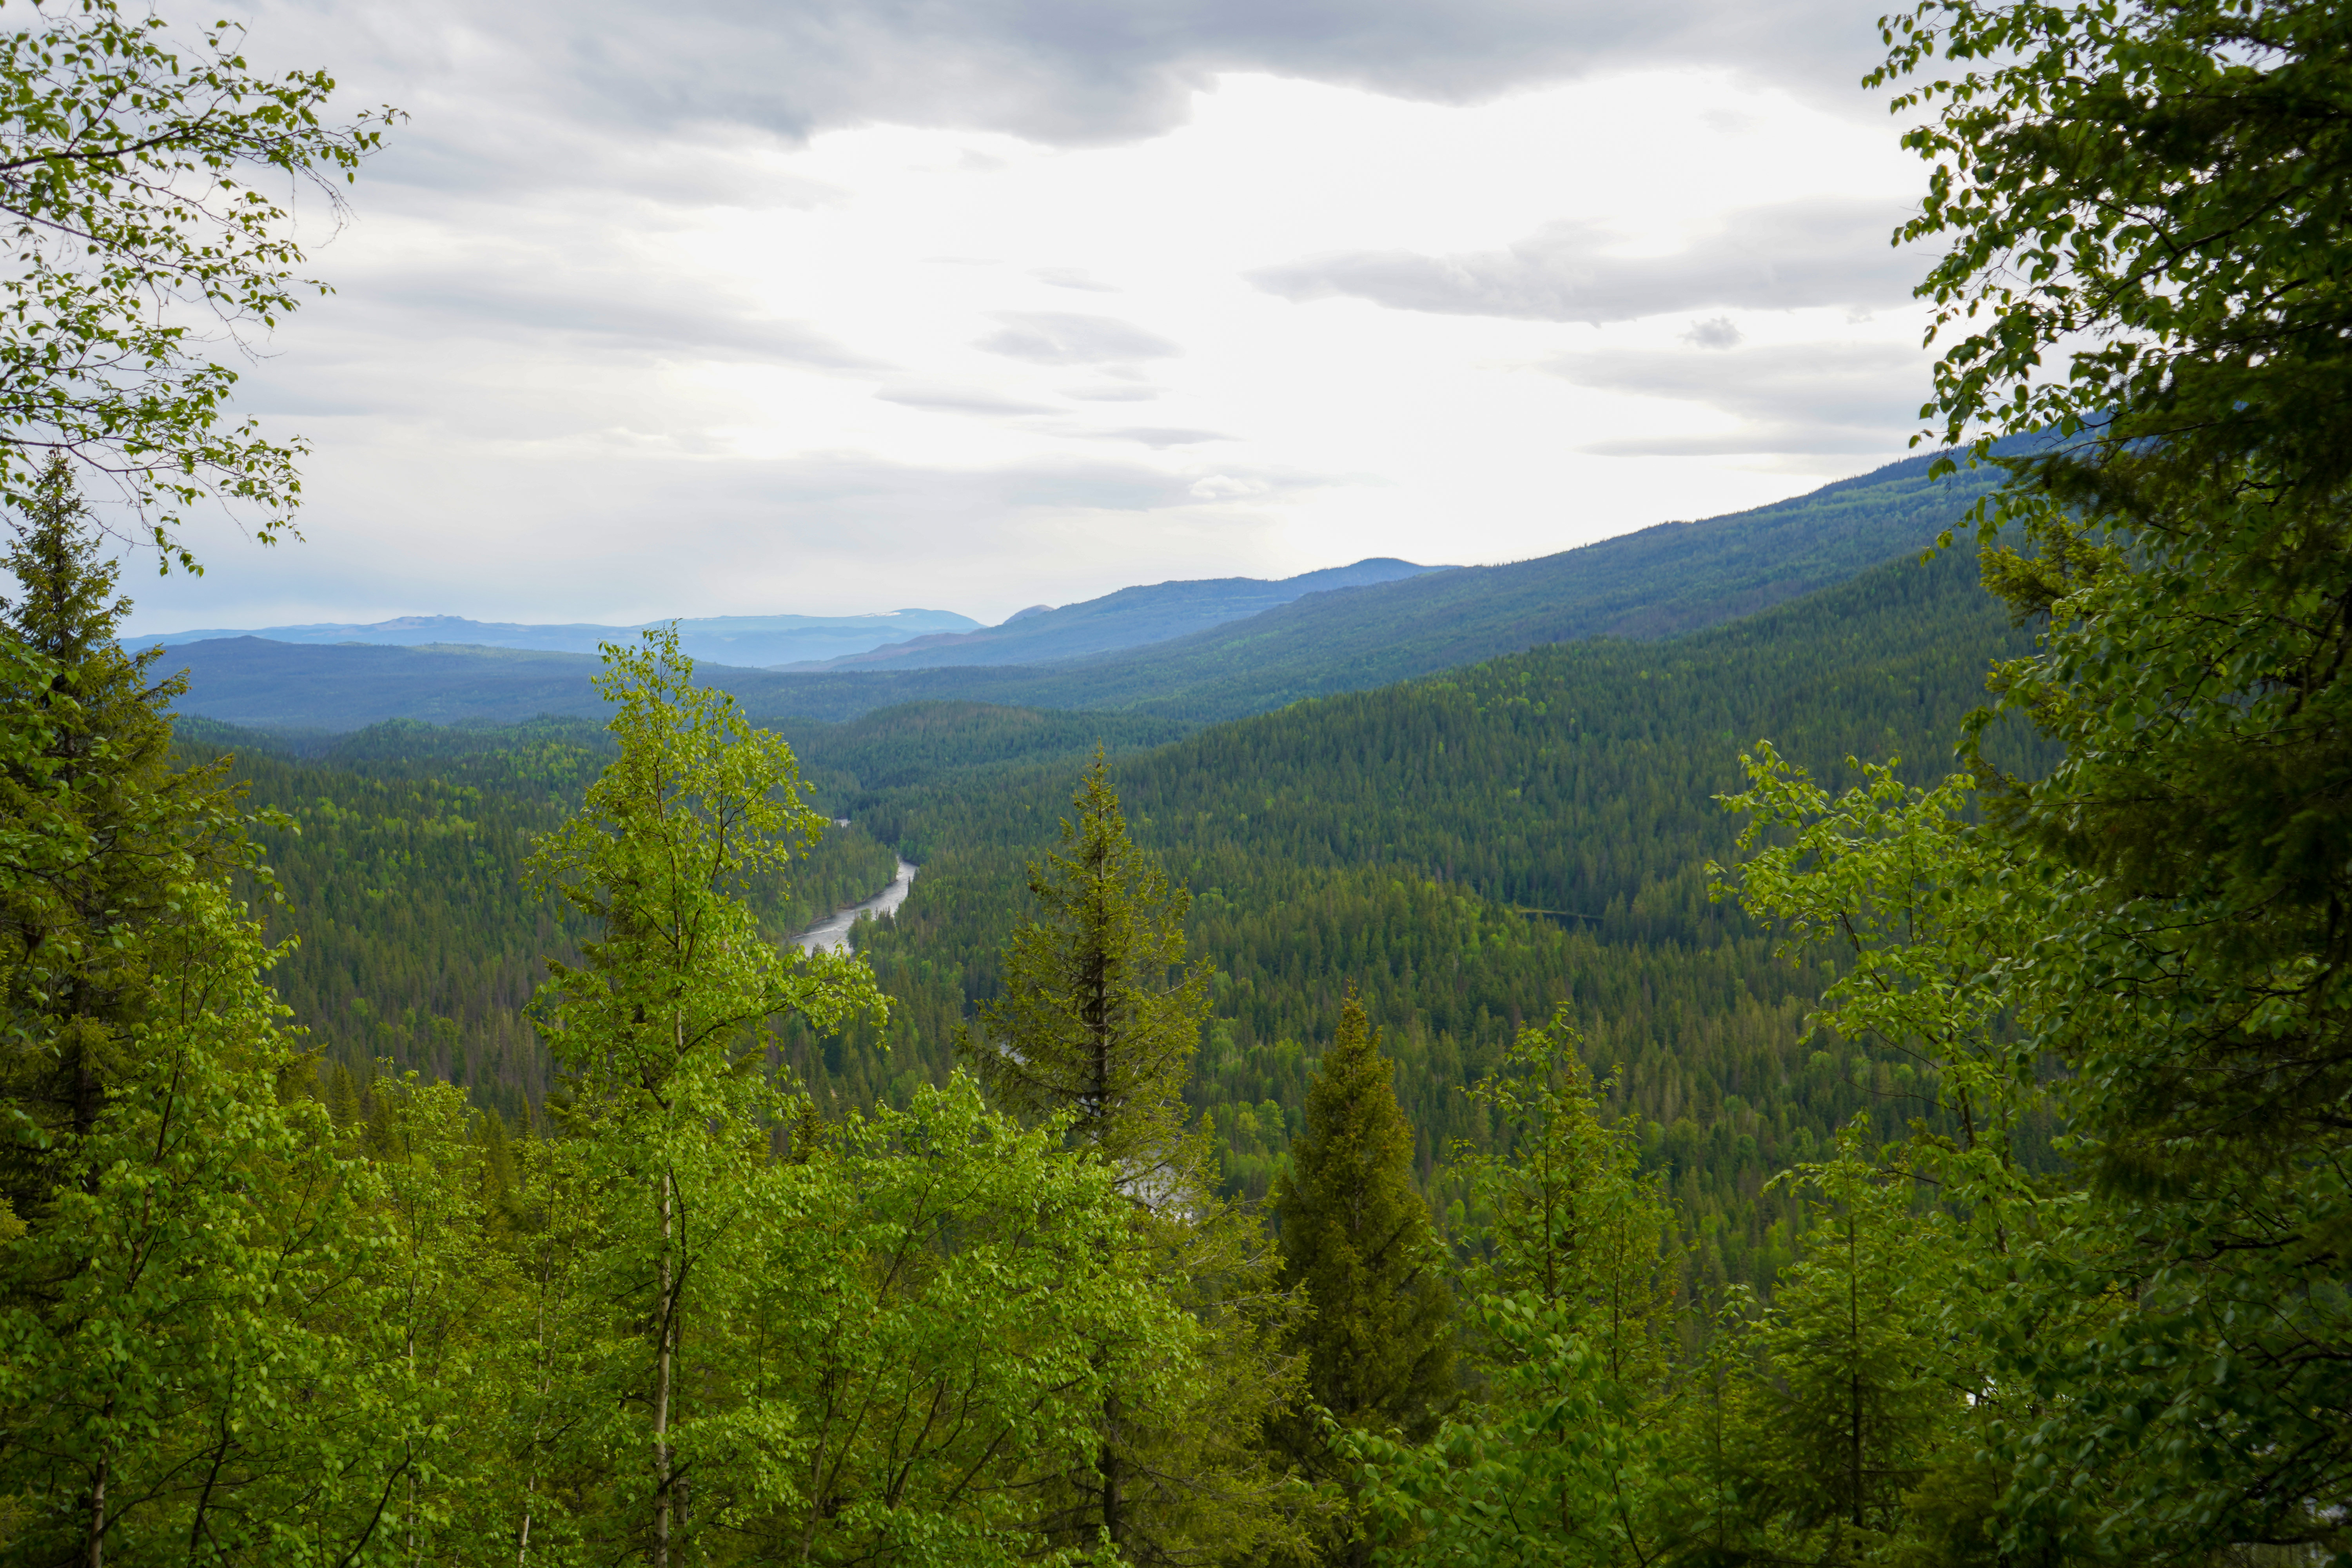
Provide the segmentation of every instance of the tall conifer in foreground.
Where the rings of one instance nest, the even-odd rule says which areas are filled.
[[[1109,1161],[1139,1191],[1173,1196],[1200,1178],[1183,1147],[1181,1099],[1208,1008],[1208,969],[1186,966],[1187,891],[1171,884],[1156,859],[1133,845],[1099,748],[1073,799],[1076,819],[1064,822],[1061,847],[1031,870],[1029,888],[1043,917],[1022,925],[1011,940],[1001,995],[981,1010],[979,1031],[967,1036],[962,1048],[993,1099],[1032,1117],[1068,1111],[1073,1141]]]
[[[385,1501],[413,1458],[402,1394],[336,1319],[359,1258],[323,1110],[281,1094],[298,1051],[265,973],[274,956],[228,881],[254,858],[216,770],[169,768],[171,680],[150,683],[152,656],[126,656],[114,639],[127,608],[62,464],[51,464],[5,563],[18,583],[0,635],[0,1155],[9,1207],[0,1215],[0,1539],[25,1562],[266,1562],[359,1559],[377,1537]]]
[[[1271,1200],[1279,1217],[1284,1284],[1304,1290],[1312,1312],[1295,1342],[1306,1354],[1309,1392],[1317,1405],[1346,1426],[1397,1432],[1413,1442],[1427,1436],[1453,1391],[1454,1355],[1446,1256],[1412,1176],[1412,1135],[1393,1092],[1393,1065],[1382,1053],[1360,1001],[1348,997],[1338,1031],[1307,1090],[1303,1133],[1291,1145],[1293,1169],[1278,1179]],[[1284,1445],[1310,1470],[1328,1473],[1335,1464],[1317,1426],[1303,1415],[1282,1423]],[[1370,1542],[1342,1538],[1326,1545],[1326,1562],[1368,1563]]]
[[[1133,1206],[1127,1224],[1100,1237],[1103,1252],[1134,1251],[1186,1310],[1195,1334],[1167,1348],[1160,1379],[1110,1389],[1101,1407],[1095,1462],[1067,1473],[1047,1503],[1046,1525],[1056,1541],[1082,1550],[1108,1549],[1105,1562],[1173,1563],[1229,1561],[1299,1545],[1301,1494],[1270,1461],[1261,1433],[1293,1398],[1299,1363],[1285,1351],[1290,1303],[1272,1288],[1275,1263],[1255,1218],[1216,1197],[1213,1147],[1207,1128],[1187,1129],[1181,1098],[1208,1006],[1208,970],[1188,967],[1183,923],[1190,899],[1131,838],[1099,748],[1083,777],[1056,850],[1030,872],[1040,917],[1016,930],[1007,951],[1002,990],[958,1047],[998,1102],[1027,1117],[1066,1116],[1075,1155],[1107,1163]],[[1099,1364],[1134,1356],[1136,1346],[1103,1341],[1093,1352]]]

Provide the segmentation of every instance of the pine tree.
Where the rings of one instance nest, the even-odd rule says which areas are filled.
[[[1243,1556],[1298,1536],[1286,1479],[1271,1467],[1260,1434],[1291,1400],[1300,1363],[1284,1351],[1290,1304],[1272,1289],[1274,1263],[1255,1218],[1216,1197],[1210,1130],[1186,1128],[1181,1098],[1208,1005],[1209,971],[1187,966],[1183,923],[1190,899],[1131,838],[1099,747],[1063,821],[1060,846],[1028,879],[1042,916],[1019,927],[1007,948],[1001,994],[959,1038],[959,1050],[1000,1104],[1026,1117],[1065,1117],[1074,1153],[1108,1165],[1134,1206],[1129,1224],[1099,1238],[1106,1253],[1129,1248],[1152,1259],[1150,1271],[1209,1331],[1157,1385],[1111,1389],[1102,1406],[1093,1465],[1068,1474],[1047,1511],[1050,1532],[1073,1547],[1106,1540],[1122,1561],[1147,1563]],[[1124,1352],[1108,1343],[1094,1352],[1098,1363]]]
[[[1072,1140],[1110,1162],[1139,1191],[1174,1197],[1183,1182],[1180,1103],[1208,1006],[1209,971],[1185,967],[1188,892],[1171,885],[1156,859],[1134,846],[1109,777],[1107,757],[1098,748],[1073,800],[1076,820],[1064,819],[1060,848],[1030,868],[1029,889],[1044,917],[1021,925],[1011,940],[1001,995],[980,1011],[981,1028],[963,1037],[962,1050],[996,1101],[1027,1116],[1067,1114]]]
[[[1743,1468],[1769,1553],[1780,1559],[1838,1564],[1867,1558],[1903,1527],[1907,1493],[1918,1485],[1940,1443],[1955,1433],[1966,1410],[1958,1358],[1942,1332],[1941,1311],[1953,1298],[1951,1228],[1940,1215],[1914,1213],[1909,1171],[1880,1172],[1865,1158],[1858,1131],[1842,1133],[1834,1158],[1789,1173],[1820,1191],[1801,1259],[1781,1281],[1771,1311],[1757,1331],[1766,1377],[1752,1399]]]
[[[1653,1563],[1679,1529],[1669,1443],[1680,1397],[1674,1362],[1682,1318],[1674,1280],[1675,1217],[1654,1178],[1643,1177],[1633,1128],[1602,1120],[1601,1096],[1577,1050],[1581,1041],[1562,1008],[1549,1028],[1523,1028],[1500,1067],[1475,1092],[1496,1112],[1507,1152],[1465,1153],[1460,1162],[1483,1223],[1471,1232],[1487,1254],[1471,1273],[1471,1310],[1487,1382],[1482,1401],[1417,1446],[1363,1430],[1342,1440],[1351,1457],[1370,1462],[1363,1500],[1371,1529],[1391,1542],[1417,1543],[1421,1561],[1609,1568]]]
[[[72,1143],[94,1128],[110,1086],[136,1068],[127,1055],[131,1032],[153,1004],[150,936],[174,919],[177,876],[188,858],[218,874],[242,856],[242,829],[215,768],[172,770],[169,701],[185,689],[182,679],[150,680],[160,648],[129,655],[115,641],[131,603],[115,594],[118,567],[99,556],[97,535],[62,457],[50,462],[4,563],[19,589],[0,609],[0,632],[26,660],[6,673],[12,754],[0,762],[1,808],[15,825],[16,874],[0,886],[0,1000],[8,1022],[0,1053],[0,1087],[16,1115],[16,1135],[0,1142],[0,1194],[20,1210],[39,1204]]]
[[[323,1108],[288,1093],[302,1058],[266,973],[275,957],[231,880],[262,874],[216,769],[171,770],[168,704],[181,684],[149,680],[153,655],[125,655],[113,639],[127,609],[62,464],[51,464],[5,562],[18,583],[0,642],[0,1162],[15,1237],[0,1252],[0,1494],[13,1502],[7,1543],[23,1561],[150,1562],[198,1551],[215,1562],[260,1561],[294,1537],[327,1557],[363,1554],[405,1457],[414,1404],[363,1346],[373,1328],[333,1320],[361,1285],[368,1247],[351,1237],[355,1206]]]
[[[1394,1096],[1393,1065],[1382,1053],[1361,1003],[1350,994],[1344,1004],[1339,1029],[1307,1090],[1303,1132],[1291,1144],[1293,1169],[1277,1179],[1272,1202],[1279,1219],[1284,1285],[1304,1290],[1312,1312],[1296,1341],[1307,1360],[1308,1389],[1317,1405],[1345,1426],[1399,1432],[1411,1442],[1427,1437],[1453,1391],[1454,1351],[1446,1256],[1411,1173],[1413,1137]],[[1328,1474],[1337,1468],[1316,1422],[1297,1417],[1284,1423],[1284,1445],[1311,1470]],[[1370,1542],[1345,1538],[1326,1545],[1327,1562],[1368,1563]]]

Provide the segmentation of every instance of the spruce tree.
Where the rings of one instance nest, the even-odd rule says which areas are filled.
[[[0,1175],[6,1188],[0,1251],[0,1489],[11,1560],[50,1562],[262,1561],[298,1538],[320,1555],[354,1561],[368,1549],[418,1435],[415,1403],[370,1311],[365,1246],[352,1242],[356,1201],[323,1108],[285,1093],[300,1049],[266,974],[275,957],[232,881],[261,871],[217,768],[173,770],[168,703],[182,683],[152,679],[154,654],[127,655],[115,639],[128,608],[62,462],[50,463],[5,561],[16,586],[0,618]]]
[[[1076,818],[1063,821],[1060,848],[1030,868],[1029,889],[1043,916],[1020,926],[1010,942],[1001,994],[980,1011],[981,1029],[965,1036],[961,1047],[995,1100],[1027,1115],[1068,1114],[1072,1141],[1110,1161],[1137,1189],[1173,1196],[1192,1173],[1182,1171],[1180,1101],[1208,1008],[1209,971],[1186,967],[1185,921],[1190,895],[1171,883],[1157,860],[1134,846],[1099,748],[1073,798]]]
[[[1307,1361],[1308,1389],[1316,1404],[1344,1426],[1400,1433],[1412,1442],[1427,1437],[1453,1390],[1454,1350],[1444,1251],[1411,1173],[1413,1137],[1395,1097],[1391,1063],[1382,1053],[1361,1003],[1351,994],[1344,1004],[1339,1029],[1307,1090],[1303,1132],[1291,1145],[1292,1170],[1277,1179],[1272,1201],[1279,1218],[1284,1284],[1304,1291],[1312,1312],[1296,1339]],[[1316,1422],[1298,1416],[1282,1424],[1285,1446],[1311,1471],[1331,1474],[1336,1465]],[[1349,1538],[1328,1544],[1327,1562],[1368,1563],[1370,1542]]]
[[[77,1140],[94,1128],[110,1085],[134,1068],[126,1056],[131,1031],[152,1005],[151,938],[178,915],[175,887],[186,858],[219,873],[242,853],[242,831],[215,769],[172,770],[169,704],[185,682],[151,679],[160,648],[131,656],[115,639],[131,603],[115,593],[118,567],[100,557],[97,534],[62,458],[50,461],[4,561],[17,592],[0,605],[0,630],[19,656],[0,696],[8,711],[11,754],[0,762],[0,811],[12,820],[14,872],[0,888],[0,984],[7,1025],[0,1053],[0,1086],[15,1112],[16,1135],[0,1143],[5,1198],[20,1211],[41,1203]]]
[[[959,1050],[999,1103],[1024,1116],[1065,1118],[1073,1152],[1108,1164],[1134,1209],[1128,1225],[1100,1237],[1104,1253],[1133,1252],[1206,1331],[1158,1384],[1110,1389],[1101,1407],[1093,1464],[1067,1472],[1047,1500],[1043,1524],[1056,1542],[1083,1550],[1106,1540],[1120,1562],[1147,1563],[1237,1559],[1301,1544],[1294,1495],[1261,1441],[1265,1427],[1288,1407],[1301,1363],[1283,1348],[1293,1312],[1273,1287],[1274,1262],[1255,1217],[1218,1198],[1210,1130],[1187,1127],[1181,1098],[1208,1006],[1209,971],[1188,966],[1184,921],[1190,898],[1130,837],[1100,748],[1081,779],[1057,848],[1028,878],[1041,916],[1017,929],[1007,950],[1001,994],[960,1037]],[[1129,1351],[1105,1342],[1091,1355],[1106,1366]]]

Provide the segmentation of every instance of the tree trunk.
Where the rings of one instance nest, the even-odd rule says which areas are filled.
[[[1118,1398],[1115,1394],[1107,1396],[1105,1404],[1105,1432],[1099,1464],[1102,1477],[1102,1511],[1105,1531],[1113,1550],[1123,1557],[1125,1545],[1119,1463],[1117,1447]]]
[[[660,1179],[659,1215],[662,1244],[659,1265],[659,1314],[657,1321],[657,1360],[653,1416],[656,1495],[654,1568],[668,1568],[672,1515],[672,1455],[667,1440],[675,1336],[674,1272],[669,1249],[673,1226],[671,1178],[666,1170]]]
[[[110,1462],[102,1458],[97,1465],[93,1477],[85,1562],[88,1568],[103,1568],[104,1533],[106,1527],[106,1494]]]

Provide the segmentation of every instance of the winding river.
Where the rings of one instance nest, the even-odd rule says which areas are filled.
[[[897,873],[887,887],[877,896],[841,910],[791,939],[793,943],[811,954],[822,950],[846,951],[850,948],[849,934],[857,919],[864,914],[886,915],[894,912],[906,900],[918,868],[900,858],[897,862]]]

